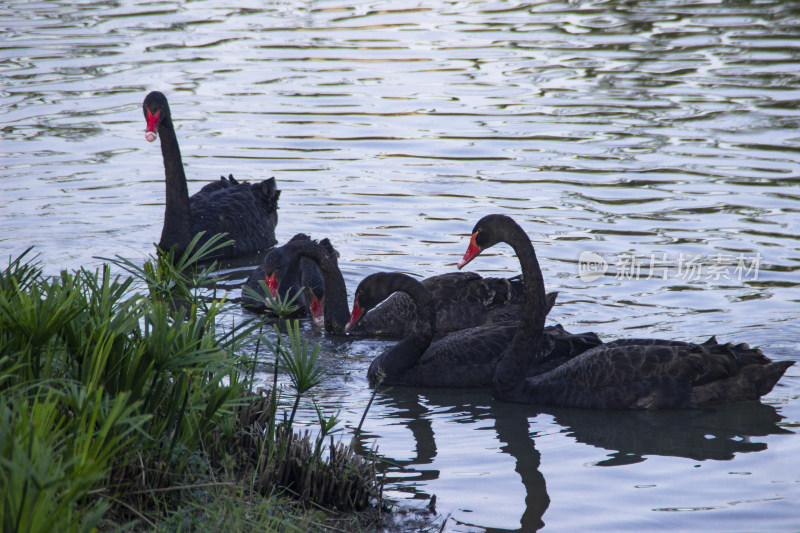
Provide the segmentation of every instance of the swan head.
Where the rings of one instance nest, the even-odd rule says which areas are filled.
[[[148,142],[152,142],[156,140],[158,133],[158,128],[161,123],[168,119],[170,115],[168,103],[164,94],[158,91],[153,91],[148,94],[143,103],[143,111],[146,122],[146,129],[145,138]]]
[[[478,221],[473,229],[468,247],[461,261],[458,263],[457,268],[461,269],[476,257],[484,250],[496,244],[505,240],[504,234],[507,228],[511,225],[517,226],[511,218],[504,215],[493,214],[485,216]]]
[[[297,282],[298,276],[296,272],[299,260],[299,256],[294,258],[289,252],[288,254],[286,245],[270,249],[270,251],[265,256],[262,267],[264,271],[265,280],[269,289],[274,297],[278,295],[279,288],[285,284],[284,288],[293,287],[297,288]]]
[[[370,310],[374,308],[389,296],[395,291],[391,282],[392,274],[383,272],[371,274],[364,278],[359,284],[356,290],[351,315],[349,320],[345,327],[345,332],[349,332],[361,319]]]

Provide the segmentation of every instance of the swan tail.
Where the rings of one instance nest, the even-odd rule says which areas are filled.
[[[278,202],[281,191],[277,189],[275,178],[272,177],[259,183],[257,187],[256,186],[257,195],[265,207],[268,212],[275,212],[278,208]]]
[[[692,389],[692,400],[698,405],[757,400],[771,391],[789,367],[793,365],[795,361],[780,361],[767,364],[753,364],[745,366],[738,372],[729,378],[712,382]]]

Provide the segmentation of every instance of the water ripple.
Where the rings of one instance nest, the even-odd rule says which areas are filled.
[[[533,238],[549,289],[561,291],[553,317],[569,329],[597,329],[604,337],[658,335],[698,341],[715,332],[721,339],[759,344],[767,352],[797,358],[800,251],[800,68],[800,10],[790,0],[704,2],[585,0],[423,2],[403,7],[380,0],[317,3],[208,0],[201,2],[57,2],[6,2],[0,17],[0,107],[4,176],[0,186],[0,251],[13,255],[34,242],[49,272],[97,264],[96,257],[120,254],[136,260],[151,252],[163,218],[163,170],[158,147],[144,142],[141,100],[148,90],[164,90],[170,100],[191,191],[222,174],[253,180],[275,175],[282,189],[278,238],[283,241],[300,231],[334,240],[350,292],[370,272],[395,269],[423,277],[452,270],[464,250],[467,235],[479,216],[498,211],[514,215]],[[638,530],[655,510],[685,511],[657,513],[660,526],[676,530],[763,529],[758,517],[768,517],[769,529],[790,530],[796,526],[780,502],[763,496],[776,490],[766,478],[781,477],[781,452],[796,449],[796,440],[769,439],[770,461],[744,485],[731,484],[714,462],[700,465],[717,473],[717,487],[731,488],[728,499],[710,497],[711,487],[685,458],[645,459],[620,449],[614,457],[570,440],[554,417],[534,414],[536,445],[524,457],[542,453],[550,503],[543,521],[566,529]],[[510,446],[492,427],[498,406],[468,407],[475,397],[458,404],[385,396],[372,432],[390,457],[393,445],[411,468],[412,490],[397,472],[394,492],[423,498],[434,492],[464,527],[538,528],[534,511],[518,516],[526,493],[545,486],[525,476],[523,488],[506,452]],[[676,261],[683,255],[760,258],[757,280],[642,276],[636,279],[617,276],[619,259],[624,253]],[[340,344],[317,333],[334,376],[324,401],[358,417],[368,392],[363,377],[368,362],[386,343]],[[483,488],[500,491],[516,510],[495,520],[496,509],[473,492],[468,502],[454,486],[494,476]],[[473,265],[480,273],[516,274],[519,265],[508,247],[497,247]],[[438,451],[415,464],[411,457],[416,420],[429,421],[437,437]],[[594,283],[585,283],[577,277],[581,251],[600,253],[614,268]],[[791,371],[769,399],[797,420],[798,370]],[[447,446],[467,435],[471,446],[494,450],[489,465],[469,464],[471,450]],[[637,524],[621,523],[603,493],[627,497]],[[597,465],[648,466],[596,477]],[[678,497],[698,487],[709,492],[692,504]],[[747,502],[747,516],[725,502]],[[604,506],[582,510],[572,498]],[[248,265],[238,265],[233,276],[245,276]],[[521,472],[542,478],[529,464]]]

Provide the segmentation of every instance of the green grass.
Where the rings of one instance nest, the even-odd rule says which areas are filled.
[[[373,461],[354,455],[348,445],[322,443],[336,430],[337,418],[320,412],[318,436],[294,435],[292,425],[298,402],[324,378],[315,361],[320,348],[301,338],[298,325],[290,323],[267,339],[260,321],[221,327],[227,302],[200,296],[202,288],[213,287],[214,265],[197,266],[197,262],[224,244],[219,237],[176,258],[170,252],[153,256],[141,267],[120,257],[108,261],[127,272],[126,276],[113,275],[108,264],[95,271],[81,269],[47,278],[30,250],[11,260],[0,275],[0,521],[4,531],[26,532],[134,529],[197,530],[196,524],[217,521],[230,531],[263,530],[292,531],[293,521],[310,519],[305,509],[320,505],[346,511],[365,508],[379,489]],[[258,354],[247,354],[243,347],[254,334],[273,350],[274,369],[286,372],[295,387],[292,414],[279,425],[277,382],[266,398],[251,393]],[[338,499],[315,487],[334,486]],[[242,507],[234,505],[239,498],[248,503]]]

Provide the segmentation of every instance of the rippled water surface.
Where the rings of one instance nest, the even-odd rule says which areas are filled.
[[[282,190],[278,238],[282,243],[298,232],[332,238],[351,294],[365,274],[394,269],[423,277],[450,271],[463,253],[472,225],[485,213],[511,214],[534,240],[548,288],[561,293],[551,316],[570,330],[596,330],[604,339],[653,335],[700,342],[714,333],[721,341],[750,342],[777,359],[800,359],[800,11],[794,1],[701,1],[387,2],[209,1],[184,2],[3,2],[0,6],[0,106],[4,173],[0,182],[0,251],[7,257],[35,244],[47,272],[100,264],[99,255],[143,260],[160,234],[164,199],[163,167],[158,147],[145,142],[141,103],[148,90],[159,89],[169,97],[192,193],[222,173],[249,180],[275,176]],[[433,494],[446,531],[643,531],[797,531],[799,521],[800,368],[793,367],[762,403],[695,412],[605,413],[513,406],[492,402],[487,391],[456,392],[398,389],[379,393],[367,419],[363,445],[391,459],[386,495],[413,507],[425,508]],[[331,376],[316,397],[353,428],[372,394],[364,378],[370,361],[387,343],[329,338],[305,326],[323,346],[322,361]],[[508,247],[497,247],[470,266],[481,273],[516,273],[519,264]],[[233,299],[250,265],[231,265]]]

